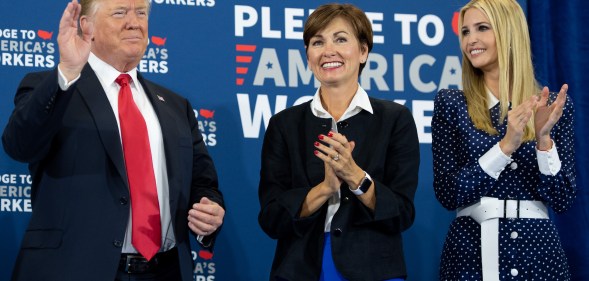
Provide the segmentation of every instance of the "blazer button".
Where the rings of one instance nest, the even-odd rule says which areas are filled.
[[[338,122],[338,124],[337,124],[339,128],[347,128],[349,125],[350,124],[346,121],[340,121],[342,122]]]
[[[123,242],[119,240],[114,240],[113,243],[114,246],[118,248],[121,248],[123,244]]]
[[[126,205],[128,203],[128,199],[125,197],[121,197],[120,200],[119,199],[121,205]]]
[[[340,237],[342,233],[342,230],[339,228],[335,228],[337,229],[333,230],[333,235],[337,237]]]

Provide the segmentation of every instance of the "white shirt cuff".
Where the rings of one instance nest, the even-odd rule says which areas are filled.
[[[58,82],[59,86],[62,91],[65,91],[74,83],[80,78],[81,74],[77,74],[79,75],[71,81],[68,82],[67,79],[58,66],[58,74],[59,72],[58,78]]]
[[[550,175],[555,176],[560,170],[562,164],[559,157],[555,143],[553,140],[553,144],[551,149],[547,151],[543,151],[536,149],[536,153],[540,172],[545,175]]]
[[[478,162],[481,167],[487,174],[495,179],[499,178],[500,174],[505,168],[506,165],[512,162],[511,158],[503,153],[500,148],[498,143],[483,155],[479,158]]]

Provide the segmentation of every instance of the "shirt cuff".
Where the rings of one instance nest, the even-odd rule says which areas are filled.
[[[59,86],[62,91],[65,91],[80,78],[81,74],[77,74],[79,75],[71,81],[68,82],[67,79],[58,66],[58,82]]]
[[[540,172],[545,175],[550,175],[555,176],[560,170],[562,164],[559,157],[555,143],[553,140],[553,144],[551,149],[547,151],[543,151],[536,149],[536,153]]]
[[[493,178],[497,180],[499,178],[500,174],[505,168],[506,165],[512,162],[511,158],[503,153],[500,148],[498,143],[483,155],[480,157],[478,161],[483,171]]]

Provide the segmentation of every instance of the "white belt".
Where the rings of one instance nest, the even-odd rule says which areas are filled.
[[[464,216],[469,216],[481,225],[481,249],[483,281],[499,281],[499,244],[498,240],[499,232],[499,218],[519,218],[548,219],[548,212],[546,207],[543,202],[539,201],[523,200],[502,200],[492,197],[482,197],[479,202],[464,208],[458,209],[457,213],[457,217]]]

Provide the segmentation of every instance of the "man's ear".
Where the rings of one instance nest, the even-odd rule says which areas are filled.
[[[94,41],[93,34],[93,30],[94,24],[88,16],[85,15],[80,17],[79,22],[79,27],[78,34],[81,36],[85,38],[90,35],[92,41]]]
[[[88,21],[88,17],[85,15],[83,16],[81,16],[79,20],[80,27],[81,31],[82,31],[87,28]]]

